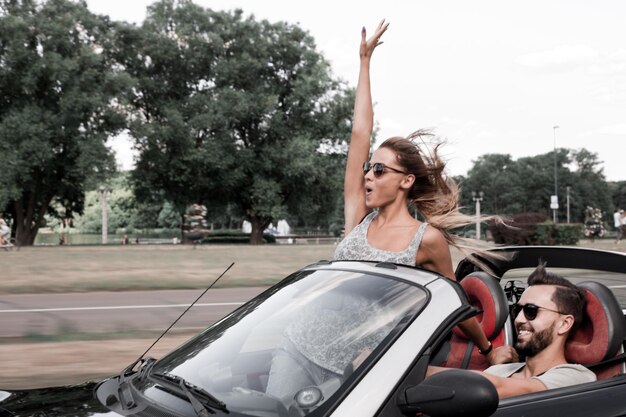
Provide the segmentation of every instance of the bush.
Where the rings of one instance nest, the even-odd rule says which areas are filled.
[[[250,235],[242,232],[231,232],[227,231],[225,232],[215,232],[201,239],[198,243],[203,244],[245,244],[249,243],[250,239]],[[268,234],[264,234],[263,239],[265,243],[276,243],[276,239],[275,236]]]
[[[583,224],[551,224],[545,223],[543,224],[536,225],[535,240],[537,245],[575,245],[583,237],[584,233]]]
[[[490,222],[488,227],[496,244],[517,245],[533,245],[536,240],[535,236],[536,232],[536,224],[545,222],[549,218],[543,213],[521,213],[510,217],[506,224],[501,224]]]
[[[523,213],[511,217],[511,220],[507,222],[507,225],[492,223],[488,226],[491,233],[496,244],[515,245],[575,245],[583,236],[583,228],[581,224],[559,224],[547,223],[548,216],[542,213]]]

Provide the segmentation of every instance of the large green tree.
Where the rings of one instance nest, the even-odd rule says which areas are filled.
[[[328,64],[316,49],[313,38],[297,26],[284,23],[272,23],[243,16],[242,11],[218,12],[204,9],[188,1],[163,0],[150,6],[143,26],[136,30],[129,29],[124,41],[129,46],[137,46],[136,52],[122,54],[128,57],[125,66],[138,81],[131,100],[136,110],[130,127],[139,155],[134,174],[135,187],[140,201],[158,192],[182,212],[189,203],[203,203],[212,211],[229,208],[243,214],[252,224],[251,243],[261,243],[263,230],[272,222],[286,216],[288,212],[309,210],[310,215],[333,215],[339,190],[343,159],[336,156],[345,150],[345,139],[349,135],[352,95],[342,85],[331,77]]]
[[[128,79],[111,58],[110,34],[115,32],[114,26],[107,18],[94,15],[88,11],[85,3],[65,0],[50,0],[44,3],[33,0],[1,0],[0,5],[0,151],[4,164],[0,172],[0,210],[13,218],[16,243],[20,245],[32,245],[46,214],[57,215],[55,207],[62,208],[63,216],[68,217],[83,210],[85,185],[98,176],[106,176],[114,167],[113,155],[106,145],[107,137],[121,127],[124,120],[118,114],[116,96],[127,84]]]
[[[554,169],[555,153],[549,153],[513,160],[510,155],[488,154],[479,157],[462,182],[462,206],[473,207],[471,191],[484,191],[482,209],[483,213],[506,215],[528,212],[542,212],[550,216],[550,196],[554,194]],[[584,221],[584,212],[586,205],[602,209],[606,214],[611,208],[611,195],[601,167],[601,162],[596,154],[584,149],[577,150],[557,149],[556,157],[559,204],[559,221],[564,221],[567,215],[566,196],[569,188],[571,221],[580,222]]]

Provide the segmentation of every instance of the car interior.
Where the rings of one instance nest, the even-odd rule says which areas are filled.
[[[626,365],[623,357],[626,332],[626,322],[621,306],[612,291],[604,284],[594,281],[586,281],[575,283],[584,289],[587,297],[586,309],[583,321],[566,345],[566,356],[569,362],[582,364],[594,371],[600,381],[626,373]],[[520,281],[507,281],[503,287],[499,279],[480,270],[467,275],[460,282],[468,297],[469,302],[480,311],[476,318],[495,348],[506,344],[514,345],[516,335],[513,324],[514,318],[510,317],[509,310],[511,304],[516,303],[524,289]],[[456,326],[450,336],[437,350],[432,359],[431,364],[445,367],[476,370],[485,370],[489,365],[485,358],[474,345]]]

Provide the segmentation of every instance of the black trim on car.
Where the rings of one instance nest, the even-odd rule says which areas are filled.
[[[499,279],[509,270],[513,269],[537,267],[540,258],[547,262],[548,266],[552,268],[559,268],[590,269],[609,272],[626,273],[626,253],[586,248],[551,246],[517,246],[490,249],[486,252],[505,255],[504,259],[493,258],[479,254],[473,254],[483,262]],[[459,280],[473,272],[482,270],[466,258],[458,264],[455,273]]]

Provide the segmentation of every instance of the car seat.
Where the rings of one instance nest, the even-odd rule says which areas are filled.
[[[565,346],[566,359],[571,363],[577,363],[590,366],[614,357],[623,352],[623,345],[626,334],[626,324],[624,316],[618,301],[609,288],[599,282],[587,281],[577,285],[585,290],[587,302],[585,312],[582,323],[573,335],[571,335]],[[604,366],[592,367],[599,380],[607,379],[620,374],[624,373],[624,361],[610,363]]]
[[[484,272],[477,271],[471,273],[461,280],[460,284],[465,291],[470,304],[481,311],[476,317],[485,334],[492,344],[494,349],[505,344],[511,344],[512,329],[507,321],[509,311],[508,302],[499,281],[494,277]],[[442,366],[457,368],[477,370],[484,370],[490,365],[485,356],[480,353],[474,343],[456,326],[453,330],[449,345],[449,351],[447,357]]]

